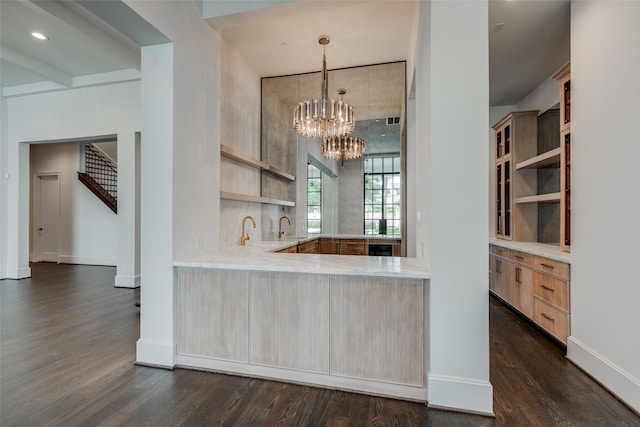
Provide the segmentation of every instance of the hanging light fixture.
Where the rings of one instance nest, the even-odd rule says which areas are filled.
[[[308,100],[301,102],[295,107],[293,117],[293,127],[297,133],[303,136],[311,138],[338,138],[346,135],[352,132],[355,127],[355,120],[353,107],[346,104],[341,100],[337,101],[328,97],[328,75],[326,65],[326,47],[329,43],[330,39],[328,35],[323,35],[319,37],[318,43],[323,46],[322,83],[320,99]]]
[[[323,139],[321,150],[322,157],[323,156],[330,159],[340,159],[343,167],[345,159],[352,159],[361,158],[364,154],[364,140],[358,137],[348,136],[343,136],[341,137],[332,137]]]
[[[364,140],[358,137],[343,135],[344,136],[330,137],[326,137],[322,139],[321,153],[323,157],[330,159],[340,159],[343,167],[345,159],[354,159],[362,157],[364,154]],[[347,90],[345,89],[338,89],[338,93],[341,98],[340,102],[343,103],[342,99]]]

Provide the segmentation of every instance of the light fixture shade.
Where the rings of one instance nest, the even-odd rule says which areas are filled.
[[[343,102],[343,100],[328,99],[328,76],[326,64],[326,56],[323,49],[322,80],[321,95],[320,99],[308,100],[299,103],[295,108],[293,114],[293,127],[298,134],[310,138],[336,138],[344,136],[352,132],[355,127],[355,117],[353,107]],[[329,35],[321,35],[318,40],[319,44],[326,48],[330,41]],[[345,92],[338,92],[342,94]]]
[[[358,137],[348,136],[344,136],[340,137],[324,138],[322,142],[321,151],[322,156],[329,159],[340,159],[343,165],[345,159],[354,159],[362,157],[365,152],[364,140]]]

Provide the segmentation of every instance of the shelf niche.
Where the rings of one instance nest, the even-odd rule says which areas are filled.
[[[537,242],[558,245],[560,241],[560,167],[561,153],[559,133],[559,109],[553,108],[537,116],[537,138],[535,156],[516,163],[516,171],[522,178],[521,182],[525,183],[525,189],[519,192],[515,200],[516,208],[531,234]]]

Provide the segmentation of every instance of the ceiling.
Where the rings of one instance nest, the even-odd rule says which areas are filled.
[[[222,33],[261,77],[318,71],[321,67],[322,48],[317,44],[318,35],[325,34],[331,35],[331,42],[327,48],[328,68],[339,68],[403,60],[407,57],[418,0],[394,0],[372,1],[328,0],[320,1],[300,0],[284,2],[270,8],[224,16],[207,18],[207,22]],[[120,1],[83,0],[77,1],[36,0],[0,0],[0,83],[6,96],[7,88],[31,84],[53,82],[64,87],[72,87],[80,76],[139,70],[139,47],[168,40]],[[569,59],[569,0],[490,0],[489,5],[490,105],[516,104]],[[39,41],[29,35],[34,29],[44,32],[51,38],[47,41]],[[204,0],[205,3],[218,3],[202,9],[224,9],[225,1]],[[497,23],[505,23],[500,31],[493,31]]]

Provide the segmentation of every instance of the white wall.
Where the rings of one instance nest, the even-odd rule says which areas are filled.
[[[430,208],[429,218],[422,218],[418,229],[428,226],[425,245],[430,245],[429,336],[428,400],[430,406],[450,407],[486,413],[493,413],[493,395],[489,377],[488,280],[487,270],[488,242],[486,227],[488,219],[488,168],[487,123],[489,119],[488,54],[487,24],[488,16],[488,1],[449,1],[421,3],[421,26],[416,78],[417,135],[419,144],[426,143],[426,147],[419,147],[417,164],[428,165],[428,186],[418,184],[418,209],[426,205]],[[430,119],[422,121],[425,113]]]
[[[0,96],[0,280],[7,277],[5,264],[7,255],[7,232],[8,228],[7,213],[7,186],[9,178],[6,174],[8,174],[8,115],[6,98]]]
[[[7,203],[0,208],[7,211],[7,229],[6,276],[12,278],[22,278],[31,275],[28,265],[29,243],[29,199],[31,178],[29,171],[29,142],[38,141],[69,140],[100,135],[116,135],[123,140],[133,139],[135,131],[139,129],[139,82],[131,82],[118,84],[15,97],[7,99],[7,136],[6,141],[8,165],[6,170],[11,175],[7,182]],[[126,191],[132,187],[125,183],[119,196],[125,198],[132,196]],[[121,215],[117,221],[133,221],[133,217]],[[132,258],[126,261],[133,266],[135,260]]]
[[[260,131],[261,87],[260,77],[248,65],[227,40],[222,38],[221,72],[221,143],[257,159],[261,159]],[[262,222],[262,206],[254,203],[222,200],[220,218],[220,247],[227,247],[240,244],[242,220],[246,215],[252,216],[258,226],[254,229],[248,221],[246,231],[251,238],[248,244],[261,239],[263,225],[270,228],[278,219],[276,209],[275,220]],[[261,173],[258,169],[223,158],[221,162],[220,175],[220,189],[230,192],[261,196]]]
[[[571,20],[572,150],[572,233],[571,334],[568,345],[568,357],[634,408],[640,412],[640,282],[637,269],[640,237],[640,171],[638,167],[640,124],[640,55],[638,51],[640,2],[613,1],[603,2],[572,2]]]
[[[220,62],[221,42],[219,34],[212,30],[201,17],[199,1],[150,2],[146,1],[126,0],[126,4],[172,41],[167,44],[142,48],[142,83],[141,104],[142,116],[141,171],[141,323],[140,338],[137,343],[137,362],[170,367],[174,365],[175,341],[173,317],[175,300],[173,293],[173,261],[192,257],[204,252],[213,252],[219,247],[220,189],[220,140],[221,66]]]
[[[59,173],[60,197],[60,217],[58,262],[65,263],[103,265],[117,265],[117,248],[118,224],[116,214],[91,192],[77,177],[80,160],[80,142],[71,142],[67,143],[31,144],[31,169],[32,185],[34,174],[55,172]],[[33,239],[36,232],[31,230],[31,253],[33,253]],[[33,200],[34,194],[32,186],[31,199],[31,206],[34,206]],[[31,209],[32,219],[38,214]]]

